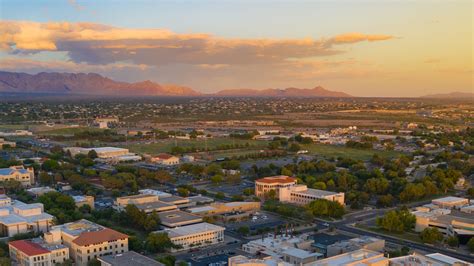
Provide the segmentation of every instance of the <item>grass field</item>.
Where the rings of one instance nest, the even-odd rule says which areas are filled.
[[[95,128],[83,127],[74,127],[70,128],[61,128],[48,130],[42,131],[41,130],[40,134],[45,135],[73,135],[76,133],[87,131],[103,131],[104,129]]]
[[[398,156],[402,154],[402,153],[395,151],[389,151],[369,150],[349,148],[342,146],[331,145],[323,144],[310,144],[306,145],[303,145],[302,148],[308,150],[312,154],[316,155],[320,155],[327,158],[332,157],[342,157],[351,158],[359,160],[367,160],[371,158],[373,154],[377,154],[385,158],[393,158]]]
[[[27,130],[28,128],[28,126],[26,125],[21,125],[5,124],[0,124],[0,130]]]
[[[128,148],[132,152],[143,154],[144,153],[151,154],[151,155],[164,152],[170,152],[175,145],[175,140],[170,139],[168,140],[161,140],[155,143],[150,143],[148,144],[144,143],[136,144],[122,145],[122,147]],[[249,147],[246,149],[257,149],[262,148],[267,146],[267,142],[263,141],[249,140],[241,140],[235,139],[234,141],[230,139],[226,138],[215,138],[207,140],[207,147],[211,150],[216,148],[221,145],[232,145],[233,143],[238,144],[244,145],[249,142]],[[185,148],[189,148],[194,147],[200,150],[204,150],[206,146],[205,140],[198,139],[200,140],[176,140],[176,145]],[[229,149],[228,152],[232,152]]]

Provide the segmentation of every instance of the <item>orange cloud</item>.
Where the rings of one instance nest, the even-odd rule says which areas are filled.
[[[34,53],[44,51],[55,51],[66,52],[72,61],[79,63],[85,63],[101,65],[127,61],[137,64],[160,66],[171,64],[188,64],[206,66],[233,65],[238,64],[271,64],[292,59],[300,59],[337,54],[345,52],[335,48],[334,45],[370,41],[388,40],[392,36],[384,35],[368,35],[360,33],[343,34],[327,39],[233,39],[218,37],[204,33],[175,33],[166,29],[141,29],[119,28],[101,24],[87,23],[52,22],[44,23],[25,21],[0,21],[0,49],[13,53]]]
[[[373,42],[376,41],[380,41],[389,40],[395,37],[388,35],[370,35],[354,32],[356,33],[349,33],[338,35],[330,39],[330,42],[336,44],[342,44],[355,43],[365,41]]]

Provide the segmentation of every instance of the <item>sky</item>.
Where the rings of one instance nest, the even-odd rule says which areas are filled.
[[[164,84],[176,84],[191,87],[202,92],[213,92],[224,89],[250,88],[255,89],[296,87],[301,88],[312,88],[319,85],[331,90],[345,92],[355,96],[409,97],[448,92],[474,92],[473,26],[474,0],[297,0],[194,0],[155,1],[137,0],[89,0],[0,0],[0,70],[31,73],[46,72],[95,72],[119,81],[134,82],[148,80]]]

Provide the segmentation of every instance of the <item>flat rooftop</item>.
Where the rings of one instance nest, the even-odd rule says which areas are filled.
[[[159,210],[161,209],[166,210],[170,210],[178,208],[173,204],[166,203],[161,201],[156,201],[154,202],[139,204],[135,204],[135,205],[138,209],[146,211],[147,210]]]
[[[110,152],[123,151],[127,151],[128,153],[128,149],[115,147],[97,147],[95,148],[90,148],[90,150],[95,150],[97,152]]]
[[[455,203],[462,202],[467,200],[469,199],[459,197],[451,196],[447,196],[449,197],[445,197],[437,199],[432,200],[433,203],[437,202],[444,203]]]
[[[292,183],[296,182],[296,178],[282,175],[278,176],[273,176],[261,178],[256,180],[256,182],[272,184],[273,183]]]
[[[115,266],[130,266],[134,265],[139,266],[164,266],[164,264],[135,252],[133,251],[129,251],[121,254],[119,254],[104,256],[100,257],[99,260],[107,263],[108,264]]]
[[[307,194],[320,197],[321,196],[327,196],[339,194],[338,192],[329,191],[314,189],[308,188],[307,191],[301,193]],[[294,193],[299,193],[297,192],[291,192]]]
[[[364,249],[358,250],[331,257],[318,261],[313,265],[318,266],[341,266],[346,265],[350,263],[354,263],[353,265],[372,265],[377,262],[384,260],[389,260],[383,256],[379,257],[382,253]],[[355,262],[365,260],[365,263],[355,264]]]
[[[59,228],[64,232],[70,235],[74,236],[78,236],[85,232],[94,232],[102,230],[106,228],[102,226],[93,222],[83,219],[80,220],[75,222],[73,222],[55,226],[52,228]]]
[[[169,227],[173,227],[187,225],[202,222],[202,218],[199,216],[189,213],[178,210],[171,210],[173,211],[169,211],[159,212],[158,215],[160,219],[162,224]]]
[[[204,222],[203,223],[199,223],[190,225],[183,226],[169,229],[165,229],[165,233],[166,231],[171,239],[172,238],[190,235],[212,231],[214,232],[217,231],[221,231],[226,229],[223,227],[208,223]]]
[[[190,201],[186,198],[180,197],[181,196],[172,195],[164,198],[160,198],[160,202],[161,201],[168,203],[172,203],[185,201],[186,203]]]
[[[326,246],[331,245],[335,243],[348,240],[354,238],[349,236],[340,234],[333,235],[324,233],[318,233],[312,236],[314,243],[316,246],[317,244]]]

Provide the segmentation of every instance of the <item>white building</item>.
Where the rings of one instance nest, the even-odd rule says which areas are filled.
[[[465,198],[450,196],[446,197],[432,200],[432,204],[439,206],[439,208],[453,209],[454,208],[458,209],[462,207],[470,205],[469,204],[469,199]]]
[[[445,254],[436,253],[425,255],[417,253],[413,253],[413,254],[405,256],[393,258],[390,259],[390,266],[408,266],[406,265],[414,266],[427,266],[425,265],[434,266],[449,266],[453,265],[458,266],[472,266],[473,264],[449,256],[443,255]]]
[[[14,147],[16,147],[16,142],[6,141],[2,138],[0,138],[0,150],[2,150],[5,144],[6,147],[7,145],[13,148]]]
[[[110,162],[131,161],[137,161],[142,159],[142,157],[137,155],[133,153],[130,153],[128,149],[123,148],[111,147],[98,147],[92,148],[72,147],[64,148],[64,150],[70,152],[72,157],[76,156],[78,154],[88,155],[89,152],[93,150],[97,153],[98,158],[104,161]]]
[[[161,231],[157,231],[156,233],[166,233],[169,237],[173,244],[180,246],[181,248],[170,250],[173,252],[188,250],[197,247],[195,248],[221,243],[224,241],[224,232],[225,228],[223,227],[208,223],[201,223],[195,224],[172,228],[165,229]]]
[[[26,168],[26,169],[22,166],[12,166],[8,168],[0,168],[0,182],[4,182],[10,180],[14,180],[19,182],[25,187],[33,185],[35,181],[34,180],[35,176],[34,173],[34,169],[31,167]]]
[[[364,249],[353,251],[335,256],[320,260],[313,264],[313,266],[389,266],[389,259],[385,257],[383,253],[378,252]]]
[[[22,240],[12,241],[8,243],[9,247],[10,260],[11,260],[13,265],[20,265],[24,266],[37,265],[51,266],[60,264],[69,259],[69,250],[66,246],[59,244],[51,244],[47,243],[41,238],[36,238],[34,239],[26,240]]]
[[[229,257],[228,260],[228,266],[290,266],[294,264],[287,263],[280,259],[275,259],[271,257],[267,257],[259,259],[251,259],[247,257],[242,255],[237,255],[239,256]]]
[[[323,254],[317,252],[313,252],[312,244],[313,240],[306,234],[298,236],[280,235],[276,235],[269,234],[268,236],[261,239],[254,240],[242,245],[242,250],[248,253],[255,255],[259,254],[269,256],[277,261],[281,260],[292,265],[310,265],[319,259],[323,258]]]
[[[20,233],[35,232],[39,233],[49,231],[53,221],[53,216],[44,212],[43,204],[39,203],[27,204],[16,200],[12,201],[8,205],[8,200],[6,196],[2,196],[3,200],[2,201],[3,206],[0,207],[0,235],[11,237]]]
[[[128,251],[128,236],[122,233],[89,221],[84,219],[78,221],[52,227],[51,231],[44,234],[44,238],[47,243],[63,244],[69,248],[70,254],[70,258],[74,260],[76,266],[86,266],[90,260],[103,256],[123,253]]]

